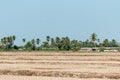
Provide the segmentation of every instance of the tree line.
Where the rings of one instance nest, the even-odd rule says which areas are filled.
[[[77,51],[81,49],[79,48],[86,47],[92,47],[90,48],[95,47],[118,47],[120,46],[118,42],[114,39],[110,40],[106,39],[101,42],[97,35],[98,34],[92,33],[90,36],[90,38],[84,41],[74,40],[72,40],[68,37],[61,37],[63,38],[57,37],[53,38],[49,36],[46,36],[46,40],[43,42],[42,43],[40,38],[29,40],[31,41],[27,41],[26,38],[21,39],[24,44],[23,46],[16,45],[14,42],[15,42],[16,38],[16,36],[15,35],[6,37],[3,37],[0,42],[0,50],[4,51],[11,50],[28,50],[32,51],[37,50],[50,50],[65,51]]]

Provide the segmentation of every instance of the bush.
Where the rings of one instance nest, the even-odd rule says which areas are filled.
[[[120,52],[120,47],[117,48],[118,52]]]
[[[99,50],[99,52],[104,52],[105,48],[104,50],[104,47],[100,47]]]
[[[75,47],[71,50],[74,52],[78,51],[79,50],[81,49],[79,47]]]
[[[14,45],[13,48],[17,50],[18,50],[18,46],[16,45]]]

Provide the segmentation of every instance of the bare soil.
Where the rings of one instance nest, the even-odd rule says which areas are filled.
[[[0,52],[0,80],[120,80],[120,53],[115,52],[97,53],[89,52],[91,53],[83,52],[85,53],[77,52],[37,52]]]

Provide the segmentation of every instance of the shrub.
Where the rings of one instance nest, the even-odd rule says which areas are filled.
[[[99,50],[99,52],[104,52],[104,47],[100,47]]]
[[[117,48],[118,52],[120,52],[120,47]]]

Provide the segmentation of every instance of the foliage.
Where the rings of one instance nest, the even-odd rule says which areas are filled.
[[[40,38],[29,40],[31,41],[26,41],[26,38],[23,38],[22,41],[24,44],[25,45],[19,46],[15,44],[16,36],[12,35],[14,36],[3,37],[0,42],[0,51],[14,51],[18,50],[31,51],[37,50],[52,51],[76,51],[80,50],[81,47],[99,47],[99,50],[100,52],[104,51],[105,48],[103,47],[117,47],[119,46],[118,42],[114,39],[110,40],[106,39],[102,41],[104,42],[100,42],[100,39],[98,39],[97,34],[93,33],[90,35],[90,39],[88,39],[84,41],[72,40],[68,37],[67,36],[65,37],[57,37],[53,38],[49,36],[46,36],[46,40],[42,42],[41,42]],[[119,47],[118,50],[119,51],[120,51]]]
[[[104,47],[100,47],[99,50],[99,52],[104,52],[105,48]]]
[[[120,53],[120,45],[117,49]]]

